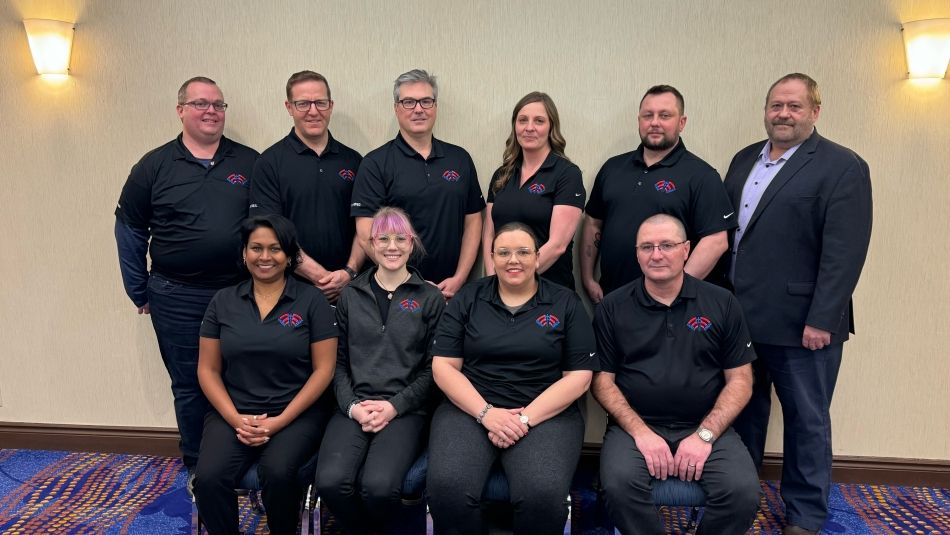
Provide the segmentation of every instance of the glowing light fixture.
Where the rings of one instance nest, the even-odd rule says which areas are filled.
[[[74,23],[54,20],[40,19],[24,19],[24,24],[35,66],[38,73],[42,75],[68,75],[69,64],[74,32]]]
[[[950,59],[950,18],[940,18],[907,22],[902,23],[902,29],[907,61],[909,78],[942,78],[946,76]]]

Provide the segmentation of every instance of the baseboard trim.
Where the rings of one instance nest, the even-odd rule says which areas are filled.
[[[110,426],[0,422],[0,448],[11,448],[99,452],[153,455],[175,457],[179,456],[177,428]],[[925,486],[943,488],[950,488],[950,461],[921,459],[849,456],[835,456],[833,464],[833,481],[841,483],[850,483]],[[759,474],[764,479],[775,480],[780,479],[782,467],[782,455],[777,453],[767,453]],[[599,458],[600,443],[586,443],[581,455],[591,461]]]

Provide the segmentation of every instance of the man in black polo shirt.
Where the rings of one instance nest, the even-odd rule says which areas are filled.
[[[150,314],[163,360],[170,376],[183,460],[190,472],[197,461],[204,417],[209,407],[197,381],[198,331],[207,306],[216,291],[240,279],[240,224],[246,216],[251,173],[258,153],[223,136],[226,105],[222,93],[214,81],[205,77],[195,77],[185,82],[179,89],[177,111],[182,124],[182,133],[175,139],[149,152],[133,167],[123,188],[116,210],[115,232],[123,282],[127,293],[140,314]],[[146,261],[147,250],[152,260],[150,273]]]
[[[463,148],[435,139],[432,133],[436,118],[438,88],[435,77],[423,70],[415,69],[399,76],[394,83],[394,108],[400,130],[395,139],[368,154],[361,164],[352,195],[351,215],[356,217],[356,229],[364,249],[368,249],[372,216],[382,206],[398,206],[408,213],[427,252],[417,267],[425,279],[437,285],[447,299],[451,298],[465,282],[477,256],[482,220],[481,212],[485,205],[474,164],[469,154]]]
[[[686,149],[680,135],[686,124],[684,98],[677,89],[668,85],[658,85],[650,88],[641,100],[638,117],[641,145],[634,151],[610,158],[602,167],[595,179],[586,208],[585,223],[581,238],[581,279],[591,301],[598,304],[606,294],[642,275],[637,260],[631,253],[632,240],[631,231],[639,227],[646,218],[657,213],[667,213],[680,219],[686,226],[688,239],[695,245],[685,269],[692,276],[705,279],[728,246],[726,230],[736,227],[735,214],[716,170]],[[600,281],[594,280],[594,269],[599,256],[601,275]]]
[[[601,476],[609,515],[623,534],[663,534],[663,525],[655,511],[651,493],[653,479],[677,478],[699,482],[706,494],[706,507],[698,533],[715,534],[743,534],[752,524],[758,506],[760,489],[756,470],[748,451],[730,425],[751,397],[752,382],[751,362],[756,358],[738,301],[726,290],[683,273],[690,249],[685,229],[679,219],[659,213],[643,222],[637,235],[636,255],[644,276],[610,293],[596,312],[594,327],[602,371],[595,376],[592,392],[610,416],[601,454]]]
[[[326,78],[318,73],[307,70],[292,74],[286,85],[287,100],[285,106],[295,125],[288,135],[264,151],[254,168],[250,215],[273,213],[285,216],[296,225],[302,251],[301,263],[295,271],[298,275],[318,287],[331,302],[335,301],[341,290],[357,273],[366,255],[355,237],[355,226],[348,212],[354,179],[362,158],[360,154],[333,138],[328,128],[334,105]]]

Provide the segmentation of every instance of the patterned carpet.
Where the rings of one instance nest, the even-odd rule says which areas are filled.
[[[179,460],[162,457],[0,449],[0,534],[62,533],[69,534],[192,534],[193,508],[185,490],[185,474]],[[950,534],[950,492],[946,489],[860,485],[834,485],[831,496],[832,515],[824,530],[827,534]],[[782,506],[776,482],[763,482],[764,502],[751,532],[757,534],[778,534],[782,523]],[[241,531],[252,533],[266,533],[265,522],[241,501]],[[575,522],[590,525],[596,516],[590,503],[592,494],[580,488],[574,495],[575,502],[582,505]],[[662,508],[670,533],[682,533],[687,521],[688,510]],[[607,532],[593,528],[583,530],[588,535]],[[335,532],[331,524],[325,533]]]

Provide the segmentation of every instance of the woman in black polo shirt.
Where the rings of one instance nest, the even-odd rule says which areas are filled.
[[[428,348],[445,303],[441,292],[406,264],[415,255],[422,254],[422,245],[405,212],[397,208],[383,207],[372,218],[370,237],[373,259],[377,265],[352,281],[343,291],[337,306],[340,339],[334,385],[339,408],[330,421],[320,452],[317,469],[317,483],[321,496],[347,533],[361,534],[382,532],[384,527],[394,523],[393,515],[400,504],[400,488],[406,473],[422,449],[429,418],[427,409],[433,382]]]
[[[513,110],[511,132],[506,142],[502,165],[495,171],[489,187],[487,211],[483,226],[483,259],[487,275],[495,274],[495,268],[490,248],[496,229],[510,222],[520,221],[530,227],[541,243],[538,272],[544,278],[574,290],[572,251],[574,234],[581,218],[586,196],[580,169],[567,158],[564,151],[566,142],[560,131],[559,115],[552,99],[545,93],[533,92],[521,98]]]
[[[301,493],[296,472],[315,454],[333,407],[323,396],[332,378],[337,348],[337,330],[333,311],[320,291],[291,277],[299,250],[293,224],[283,216],[271,215],[246,219],[241,228],[244,262],[252,278],[235,286],[219,290],[208,307],[200,331],[198,377],[203,391],[215,409],[206,415],[194,486],[197,508],[211,535],[232,534],[238,532],[238,508],[234,488],[250,466],[257,461],[270,532],[276,534],[295,533]]]
[[[562,533],[567,513],[565,502],[580,453],[585,427],[576,400],[587,391],[596,366],[595,345],[589,318],[575,292],[537,277],[539,244],[528,227],[518,222],[501,227],[491,245],[496,275],[466,285],[448,304],[438,327],[432,350],[434,380],[448,398],[434,413],[430,438],[427,494],[437,533],[482,533],[483,527],[479,499],[493,463],[499,460],[507,478],[514,511],[514,533]]]

